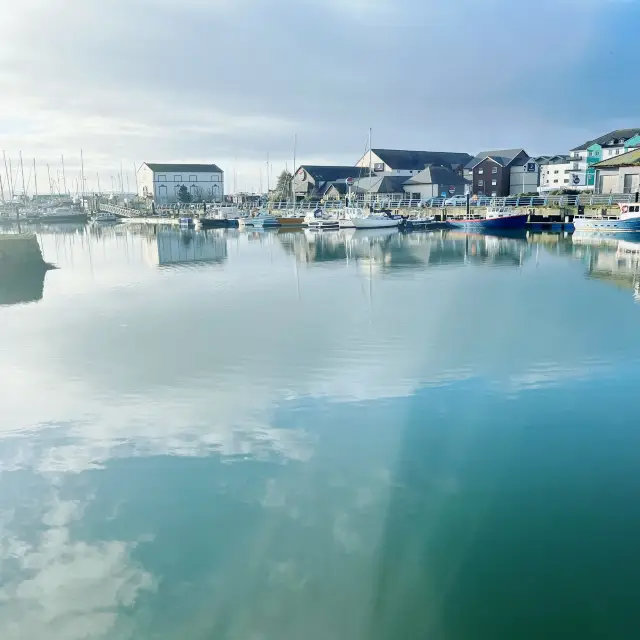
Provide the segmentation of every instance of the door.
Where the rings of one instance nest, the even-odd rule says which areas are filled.
[[[624,174],[624,180],[623,193],[634,193],[639,190],[639,186],[640,176],[632,174]]]
[[[166,185],[159,185],[158,190],[158,198],[160,202],[166,203],[167,201],[167,189]]]
[[[600,178],[600,190],[599,188],[601,194],[607,194],[616,193],[617,190],[618,176],[614,174],[615,175],[601,175]]]

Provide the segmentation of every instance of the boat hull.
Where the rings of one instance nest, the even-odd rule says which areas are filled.
[[[307,228],[311,230],[337,230],[340,228],[338,220],[317,220],[306,222]]]
[[[225,228],[229,226],[229,221],[225,219],[218,219],[200,218],[199,223],[200,227],[204,229],[213,228]]]
[[[388,219],[354,218],[352,221],[356,229],[372,229],[389,228],[398,227],[400,220],[389,218]]]
[[[277,219],[281,226],[302,226],[304,222],[304,217],[282,217]]]
[[[581,232],[585,231],[601,233],[629,233],[640,232],[640,217],[622,220],[618,219],[598,219],[574,218],[573,224],[575,231]]]
[[[528,218],[528,214],[517,214],[517,215],[498,217],[499,218],[461,219],[448,219],[447,223],[450,227],[475,230],[486,230],[488,231],[500,229],[525,229]]]

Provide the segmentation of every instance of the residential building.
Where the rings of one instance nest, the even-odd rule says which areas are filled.
[[[330,190],[332,194],[337,191],[346,193],[346,180],[351,177],[355,181],[362,177],[368,176],[368,170],[352,166],[301,165],[297,170],[293,179],[293,187],[296,197],[303,197],[322,198]],[[334,194],[328,197],[335,197]]]
[[[182,164],[144,163],[138,171],[138,196],[151,199],[160,204],[169,204],[178,202],[178,193],[182,186],[186,187],[193,200],[198,201],[217,202],[222,200],[224,196],[224,173],[216,164]]]
[[[561,154],[553,156],[542,156],[537,159],[540,168],[539,175],[539,191],[548,191],[572,188],[570,171],[572,166],[569,155],[564,155]]]
[[[426,168],[421,172],[405,181],[403,185],[404,191],[409,198],[426,200],[435,197],[439,197],[444,193],[451,195],[464,195],[466,186],[470,185],[470,181],[463,177],[457,172],[448,167],[431,165]]]
[[[603,194],[618,193],[636,193],[640,192],[640,147],[612,157],[594,165],[593,166],[596,173],[597,183],[597,192]]]
[[[366,168],[371,167],[374,174],[378,175],[383,174],[409,177],[418,174],[430,165],[439,165],[446,166],[462,175],[463,168],[471,159],[471,154],[456,152],[412,151],[405,150],[371,149],[356,163],[357,167]]]
[[[473,194],[502,197],[523,192],[536,191],[538,184],[538,164],[529,162],[530,158],[524,149],[502,149],[504,150],[485,151],[480,153],[465,166],[465,177],[470,180]]]
[[[571,150],[571,183],[574,188],[581,189],[594,189],[596,182],[596,172],[594,165],[635,148],[640,147],[640,128],[633,129],[621,129],[612,131],[592,140],[587,141]]]

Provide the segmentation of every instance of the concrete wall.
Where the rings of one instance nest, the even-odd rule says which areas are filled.
[[[606,195],[612,193],[620,194],[621,193],[635,193],[640,187],[640,166],[638,167],[624,167],[598,170],[598,193]]]
[[[539,185],[539,168],[536,164],[536,170],[532,172],[526,171],[526,165],[524,166],[515,166],[510,169],[511,174],[510,179],[510,195],[515,195],[521,193],[536,193]]]

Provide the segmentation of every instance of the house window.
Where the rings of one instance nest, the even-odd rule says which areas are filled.
[[[478,170],[478,174],[481,175],[485,172],[484,171],[482,168]]]
[[[615,152],[616,155],[619,155],[620,151],[620,149],[616,149]]]
[[[492,180],[492,186],[497,186],[497,180],[493,179],[495,180]]]
[[[158,175],[157,180],[160,181],[166,181],[166,175]]]
[[[497,167],[493,167],[492,170],[492,174],[496,174],[498,173],[498,169]]]
[[[174,175],[174,181],[177,182],[182,181],[182,176],[180,175]]]
[[[493,191],[491,195],[493,196],[491,197],[495,197],[497,196],[497,192],[495,191]]]
[[[565,184],[569,183],[569,178],[565,178],[564,181]]]
[[[192,182],[197,182],[197,176],[195,175],[190,175],[189,177],[189,181]]]
[[[559,170],[554,170],[554,174],[556,175],[559,174]]]
[[[557,184],[558,182],[558,181],[556,178],[554,181],[554,184]]]
[[[484,182],[481,178],[479,181],[478,179],[478,186],[484,186]]]
[[[579,165],[578,163],[574,163],[573,165],[573,169],[575,170],[579,170]]]

